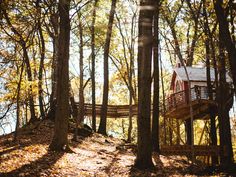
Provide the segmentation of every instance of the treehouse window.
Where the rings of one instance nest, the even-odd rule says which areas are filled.
[[[176,86],[176,92],[182,91],[181,90],[181,86],[179,81],[177,81]]]

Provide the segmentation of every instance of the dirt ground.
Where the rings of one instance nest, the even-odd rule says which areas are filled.
[[[114,138],[103,136],[95,133],[89,136],[80,136],[78,142],[72,141],[72,134],[69,135],[70,146],[74,153],[62,153],[50,151],[49,152],[48,147],[52,138],[53,130],[53,123],[48,120],[42,122],[35,128],[26,128],[21,130],[17,142],[12,142],[13,136],[12,134],[0,137],[0,176],[46,176],[64,176],[93,177],[119,176],[123,177],[128,176],[178,176],[224,176],[224,174],[207,174],[202,165],[192,165],[185,157],[175,156],[165,156],[153,153],[153,161],[155,165],[155,169],[143,171],[134,168],[133,166],[135,158],[135,149],[133,146],[126,144],[121,140]]]

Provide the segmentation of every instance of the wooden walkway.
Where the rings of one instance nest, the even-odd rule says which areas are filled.
[[[184,90],[185,91],[178,92],[174,94],[172,94],[165,100],[165,104],[160,106],[160,112],[161,114],[167,116],[165,117],[180,119],[184,120],[189,118],[190,113],[189,112],[189,106],[188,91]],[[205,114],[209,111],[209,105],[215,105],[216,107],[216,103],[213,99],[213,101],[209,100],[209,98],[207,92],[207,87],[202,87],[198,86],[190,89],[191,93],[191,99],[193,107],[194,113],[194,119],[198,119],[204,116],[201,116]],[[108,105],[108,107],[107,114],[108,118],[128,118],[129,116],[129,111],[130,109],[129,105]],[[85,111],[85,115],[90,116],[92,115],[92,104],[88,104],[86,103],[84,107]],[[101,109],[102,105],[97,103],[96,108],[96,116],[100,116],[101,113]],[[132,105],[132,115],[137,115],[138,107],[137,105]],[[215,93],[212,98],[215,99]],[[78,108],[79,103],[76,103]]]
[[[130,109],[129,105],[108,105],[107,113],[107,117],[110,118],[128,118],[129,116]],[[92,104],[87,104],[87,102],[84,106],[85,111],[85,115],[90,116],[92,115]],[[101,115],[101,111],[102,105],[100,104],[96,104],[96,115],[99,116]],[[136,105],[132,105],[132,115],[137,115],[138,106]],[[77,108],[79,104],[80,103],[77,103]]]

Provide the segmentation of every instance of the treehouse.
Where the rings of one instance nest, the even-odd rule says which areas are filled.
[[[190,118],[190,100],[192,105],[193,111],[193,115],[194,119],[204,119],[208,118],[209,107],[217,107],[216,101],[216,93],[214,88],[215,82],[215,76],[213,67],[210,70],[211,80],[213,87],[212,94],[212,98],[209,97],[207,85],[206,67],[186,67],[187,72],[188,76],[187,78],[186,72],[184,68],[179,66],[173,69],[173,71],[170,88],[170,93],[165,101],[164,108],[165,116],[172,118],[178,119],[185,120]],[[231,82],[230,78],[227,74],[227,82]],[[190,78],[188,82],[188,77]]]
[[[192,146],[183,140],[181,139],[180,130],[180,124],[186,120],[191,118],[190,109],[190,102],[192,106],[192,110],[193,120],[206,120],[210,118],[210,109],[217,110],[216,94],[215,85],[215,76],[213,67],[210,70],[211,82],[212,88],[212,92],[211,97],[208,92],[206,67],[188,67],[184,68],[179,66],[174,68],[171,80],[170,88],[170,92],[165,101],[161,110],[164,117],[164,121],[167,126],[176,134],[178,140],[177,144],[173,145],[170,136],[169,138],[171,143],[166,143],[166,127],[164,127],[165,134],[164,143],[161,147],[161,153],[169,155],[179,155],[181,154],[199,156],[218,156],[220,151],[220,147],[216,146],[208,145],[211,143],[201,143],[205,128],[203,128],[199,141],[196,146],[194,143]],[[229,92],[224,95],[228,97],[228,107],[231,108],[233,103],[233,95],[232,89],[229,89]],[[231,85],[232,81],[228,74],[226,78],[228,85]],[[176,127],[172,124],[173,120],[177,120]],[[195,133],[194,132],[194,128],[191,129],[191,134]],[[207,121],[203,121],[205,122],[205,127]]]
[[[205,124],[198,142],[193,140],[194,143],[191,146],[187,141],[186,131],[184,139],[183,135],[180,130],[180,127],[186,120],[191,118],[190,113],[190,102],[192,106],[193,120],[202,119],[200,120],[205,120],[209,119],[209,112],[211,108],[217,110],[216,94],[215,87],[215,78],[214,69],[210,68],[211,82],[213,87],[211,97],[208,93],[206,67],[186,67],[188,76],[184,68],[179,66],[173,69],[170,88],[170,92],[164,102],[160,109],[160,112],[163,118],[163,126],[160,130],[164,138],[163,142],[160,146],[161,154],[172,155],[202,156],[208,157],[211,156],[218,156],[221,148],[217,145],[213,146],[208,142],[202,143],[203,136],[205,131],[208,135],[210,133],[206,130],[207,121],[203,121]],[[128,118],[130,115],[135,116],[138,114],[138,105],[132,105],[132,110],[129,105],[107,105],[107,118]],[[92,116],[92,104],[84,104],[84,112],[86,116]],[[102,105],[96,104],[95,107],[97,116],[100,116],[102,111]],[[229,103],[229,107],[232,106],[233,101],[233,97],[230,93],[224,95],[228,95]],[[231,78],[227,74],[227,82],[230,83],[232,82]],[[194,128],[192,128],[190,133],[193,135],[194,133]],[[174,144],[172,140],[175,135],[176,140]],[[169,134],[167,137],[167,130]],[[80,105],[77,103],[77,107]],[[169,142],[167,144],[167,138]]]

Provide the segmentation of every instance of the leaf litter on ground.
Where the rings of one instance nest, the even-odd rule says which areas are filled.
[[[142,176],[198,176],[199,172],[203,170],[205,166],[199,165],[192,165],[184,156],[166,156],[155,153],[153,155],[153,161],[156,168],[149,170],[139,170],[133,167],[135,159],[135,146],[125,144],[122,140],[110,137],[105,137],[99,134],[94,133],[89,136],[80,136],[78,141],[72,141],[73,134],[69,134],[69,138],[70,146],[74,153],[55,152],[47,150],[52,138],[54,124],[49,120],[43,120],[36,127],[30,128],[24,128],[20,130],[17,142],[12,142],[13,134],[5,135],[0,137],[0,176],[40,176],[44,177],[51,176],[72,176],[85,177],[96,176],[101,177],[112,176]],[[220,174],[211,174],[210,176],[220,176]]]

